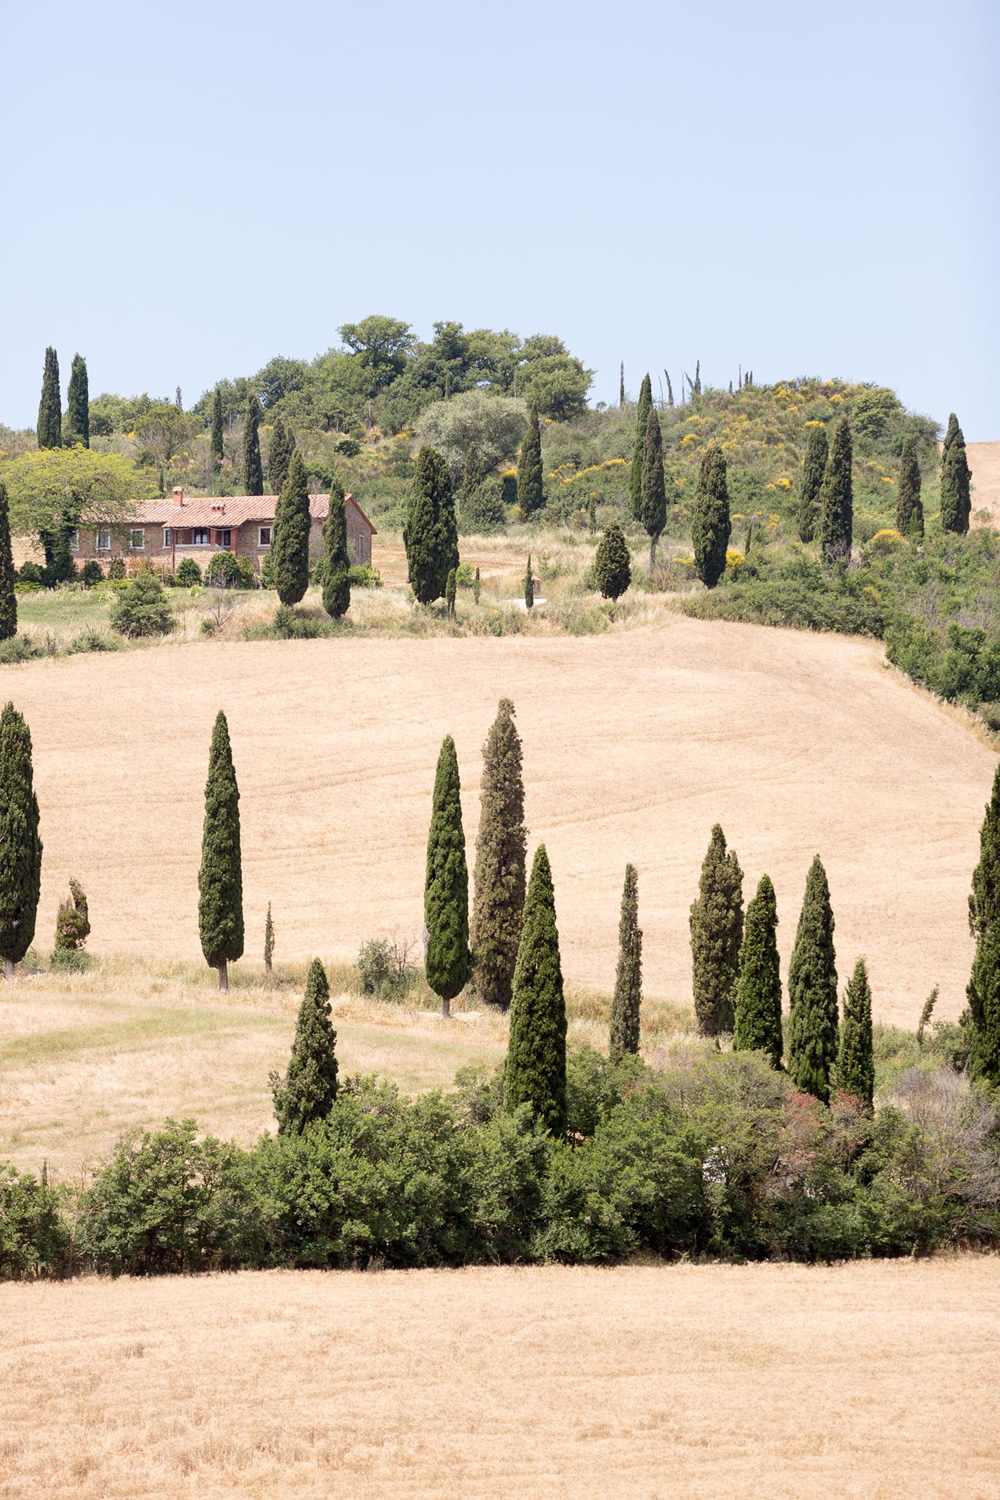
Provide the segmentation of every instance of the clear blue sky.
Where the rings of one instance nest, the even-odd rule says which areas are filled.
[[[4,160],[0,258],[4,296],[0,421],[34,424],[45,344],[57,346],[65,380],[74,351],[87,355],[92,391],[183,393],[187,405],[220,376],[251,373],[275,353],[310,357],[337,342],[336,327],[374,311],[404,318],[424,337],[436,319],[560,335],[596,374],[592,399],[617,399],[619,358],[633,393],[645,369],[694,370],[719,386],[750,366],[760,382],[808,373],[893,384],[908,405],[942,420],[956,409],[969,440],[1000,438],[1000,301],[997,294],[1000,10],[993,0],[851,0],[827,7],[784,0],[713,4],[449,3],[359,5],[300,0],[265,7],[252,0],[176,0],[169,6],[53,0],[40,12],[13,6],[6,16],[0,126]]]

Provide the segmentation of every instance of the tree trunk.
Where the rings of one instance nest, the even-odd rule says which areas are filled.
[[[451,1014],[450,1005],[450,999],[446,998],[442,998],[442,1016],[445,1018],[450,1018]]]
[[[658,536],[651,536],[650,540],[649,569],[651,576],[655,567],[656,551]]]
[[[15,964],[13,960],[4,956],[3,965],[4,978],[9,980],[13,978],[15,973]]]
[[[229,987],[228,976],[228,962],[224,960],[218,964],[219,991],[228,991]]]

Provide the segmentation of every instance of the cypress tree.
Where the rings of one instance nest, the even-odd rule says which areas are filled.
[[[11,638],[17,634],[17,599],[15,591],[16,574],[13,562],[9,520],[9,510],[8,497],[5,485],[0,480],[0,640]]]
[[[642,932],[638,925],[638,904],[637,871],[633,865],[626,864],[619,928],[619,948],[616,979],[611,1011],[609,1055],[612,1064],[618,1063],[627,1054],[638,1054],[640,1038],[641,976]]]
[[[809,428],[800,478],[797,523],[798,536],[803,543],[810,543],[815,535],[819,518],[819,497],[828,456],[828,439],[825,427],[821,425]]]
[[[79,444],[89,449],[89,383],[85,358],[76,353],[72,363],[70,379],[67,392],[67,424],[66,445]]]
[[[539,419],[537,409],[533,406],[529,412],[528,428],[520,448],[517,473],[517,502],[523,518],[527,519],[543,508],[545,502]]]
[[[476,848],[472,932],[475,992],[482,1001],[505,1011],[510,1007],[513,974],[521,935],[526,883],[526,838],[521,741],[514,720],[515,712],[513,702],[503,698],[483,748],[483,770],[480,795],[480,817]]]
[[[6,979],[13,976],[15,964],[23,958],[34,937],[40,886],[42,844],[39,834],[39,809],[33,786],[32,746],[30,732],[22,715],[8,701],[0,717],[0,949]]]
[[[632,515],[635,520],[640,520],[642,512],[642,478],[648,422],[648,414],[653,407],[650,376],[647,372],[642,381],[637,405],[636,428],[630,476],[630,494]]]
[[[835,426],[819,497],[820,516],[819,521],[821,547],[827,562],[845,561],[850,558],[853,530],[852,436],[848,418],[844,414]]]
[[[734,1026],[734,1006],[743,931],[742,872],[734,849],[727,852],[725,836],[720,824],[713,827],[701,872],[698,896],[690,910],[694,1008],[699,1034],[709,1036],[732,1033]]]
[[[595,552],[594,573],[598,588],[603,597],[616,600],[627,590],[631,582],[631,570],[629,549],[623,532],[617,524],[612,524],[604,533]]]
[[[641,494],[640,519],[650,538],[650,554],[649,561],[650,573],[654,569],[657,542],[664,528],[666,520],[666,501],[662,446],[662,437],[658,413],[651,403],[649,408],[645,438],[641,479]]]
[[[719,447],[712,445],[706,451],[701,462],[692,511],[692,539],[696,573],[709,589],[715,587],[725,570],[727,550],[731,534],[731,524],[727,480],[726,460]]]
[[[262,419],[262,411],[256,394],[251,393],[246,404],[243,435],[243,456],[244,492],[248,495],[259,496],[264,494],[263,474],[258,429]]]
[[[531,555],[529,552],[523,583],[524,600],[526,609],[531,610],[534,604],[534,583],[532,571],[532,566]]]
[[[324,554],[322,580],[322,598],[324,610],[334,619],[341,619],[350,606],[350,560],[348,552],[344,488],[338,478],[331,480],[328,513],[323,529]]]
[[[743,939],[739,956],[739,975],[735,998],[734,1050],[760,1051],[767,1054],[774,1068],[780,1069],[783,1049],[780,968],[776,937],[777,915],[775,893],[771,879],[765,874],[761,878],[755,895],[747,907]]]
[[[199,925],[202,950],[208,965],[218,970],[219,990],[228,990],[228,963],[240,959],[244,948],[239,793],[232,757],[227,721],[224,713],[219,711],[212,734],[205,797],[205,814],[199,882]]]
[[[220,387],[216,386],[213,397],[210,442],[210,451],[214,470],[218,470],[222,463],[224,451],[223,407]]]
[[[461,809],[459,772],[454,741],[450,735],[444,738],[437,766],[427,850],[424,903],[426,938],[425,971],[428,985],[442,1000],[442,1015],[450,1016],[450,1001],[462,991],[470,976],[471,958],[469,948],[468,879]]]
[[[481,586],[480,568],[477,566],[475,570],[473,582],[473,591],[474,603],[478,606],[480,602]]]
[[[833,934],[835,926],[826,874],[820,859],[816,855],[809,872],[788,976],[790,1019],[788,1073],[796,1088],[812,1094],[826,1104],[829,1098],[831,1071],[836,1061],[838,1044],[837,978]]]
[[[457,570],[453,567],[449,572],[447,577],[445,593],[446,609],[449,616],[455,616],[457,585]]]
[[[942,455],[941,478],[941,524],[943,530],[962,535],[968,533],[971,511],[971,472],[968,465],[964,436],[953,412],[949,419],[949,426]]]
[[[43,449],[62,447],[62,426],[58,360],[56,352],[52,347],[47,347],[45,354],[43,380],[38,414],[37,433],[38,448]]]
[[[626,404],[626,396],[624,376],[624,362],[620,362],[620,399],[619,404],[622,410]]]
[[[268,973],[272,972],[273,966],[273,956],[275,944],[275,934],[270,902],[269,901],[266,915],[264,935],[264,958],[265,968]]]
[[[836,1080],[838,1089],[861,1099],[870,1110],[873,1103],[875,1075],[874,1065],[871,992],[864,958],[860,958],[848,983],[840,1032]]]
[[[901,454],[897,499],[896,528],[902,535],[922,539],[924,535],[924,520],[921,496],[921,476],[915,440],[909,436],[904,442]]]
[[[69,878],[69,898],[60,903],[57,913],[54,948],[66,951],[78,951],[83,949],[85,942],[91,931],[88,902],[82,887],[74,877]]]
[[[977,943],[967,994],[973,1028],[972,1073],[992,1083],[1000,1083],[1000,766],[998,764],[980,832],[980,856],[972,878],[972,889],[969,899],[969,930]]]
[[[336,1032],[332,1026],[328,979],[320,960],[314,959],[309,967],[303,999],[300,1006],[290,1060],[284,1077],[273,1071],[269,1077],[279,1135],[299,1135],[312,1123],[327,1118],[334,1105],[338,1089],[338,1065],[335,1052]]]
[[[536,850],[524,908],[524,921],[513,981],[508,1048],[503,1079],[504,1108],[511,1111],[528,1102],[539,1120],[556,1138],[564,1135],[566,1119],[566,1014],[551,870],[544,844]]]
[[[280,415],[276,415],[274,420],[268,453],[268,481],[273,493],[279,494],[287,477],[292,453],[296,445],[294,433],[287,429]]]
[[[301,456],[296,448],[290,461],[288,475],[277,502],[270,554],[271,575],[281,603],[287,606],[296,605],[304,596],[309,584],[309,543],[311,524],[307,473]]]
[[[431,447],[422,447],[417,457],[414,478],[403,537],[407,557],[409,581],[418,603],[427,604],[445,595],[448,573],[459,564],[457,529],[452,483],[447,463],[442,455]]]

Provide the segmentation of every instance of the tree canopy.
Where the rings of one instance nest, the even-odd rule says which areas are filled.
[[[133,514],[135,500],[153,495],[155,486],[150,475],[142,471],[130,460],[114,453],[99,453],[91,449],[77,447],[30,450],[0,465],[0,474],[8,492],[12,535],[25,536],[59,526],[67,510],[73,511],[80,520],[90,523],[122,523]]]

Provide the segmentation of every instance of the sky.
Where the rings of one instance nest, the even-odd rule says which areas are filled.
[[[86,355],[92,393],[172,395],[179,384],[187,406],[221,377],[253,373],[275,354],[311,357],[339,343],[337,327],[376,312],[404,319],[427,338],[436,320],[557,335],[595,372],[591,400],[617,401],[620,359],[633,395],[645,371],[695,372],[719,387],[749,367],[759,383],[813,374],[894,386],[907,406],[942,421],[956,410],[968,441],[1000,439],[999,365],[1000,99],[992,74],[1000,49],[1000,8],[991,0],[848,0],[826,7],[785,0],[592,4],[591,0],[345,5],[338,0],[287,0],[278,8],[247,0],[174,0],[170,7],[50,0],[43,13],[12,6],[5,17],[5,79],[0,102],[0,283],[3,293],[0,423],[35,425],[45,345],[57,347],[65,384],[74,352]]]

